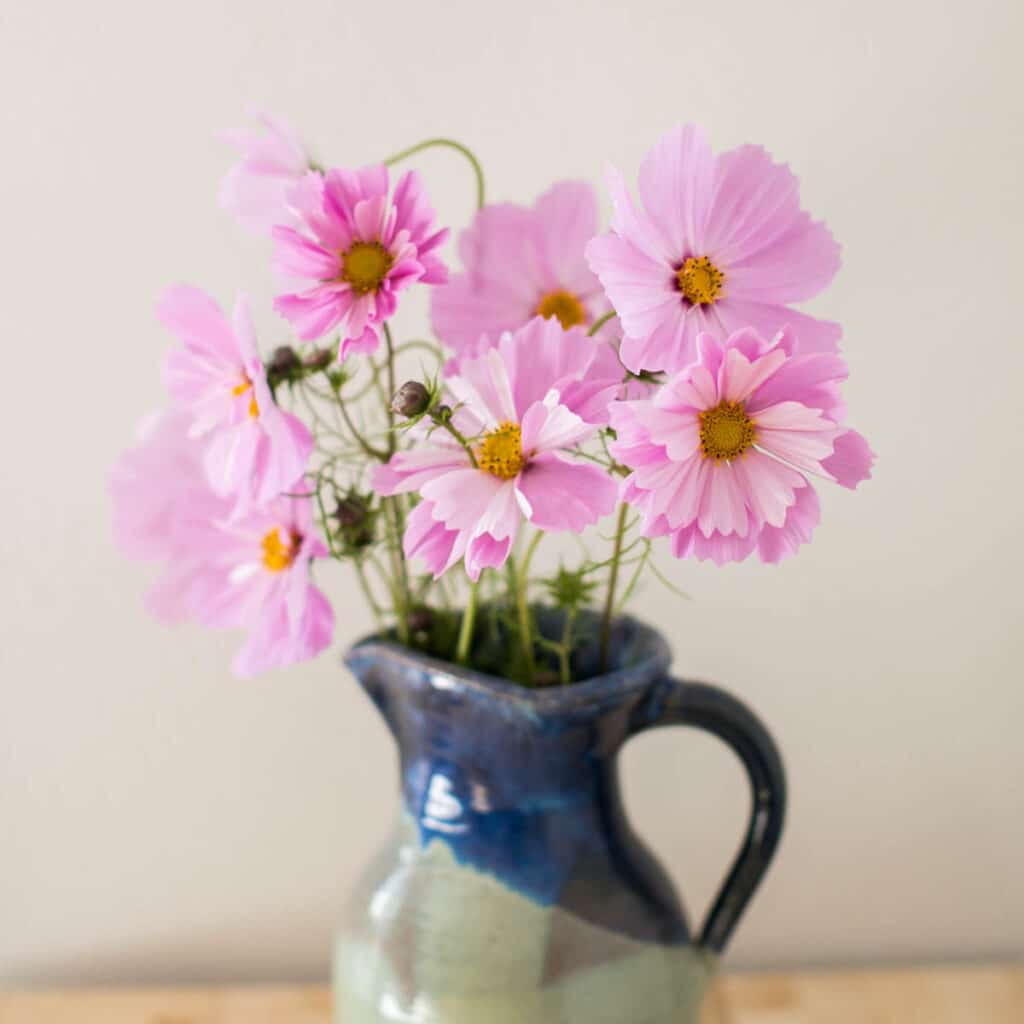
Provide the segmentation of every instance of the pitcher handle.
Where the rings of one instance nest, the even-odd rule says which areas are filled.
[[[742,845],[699,933],[698,943],[716,953],[721,953],[752,896],[759,885],[773,857],[781,835],[785,815],[786,787],[784,768],[777,748],[761,721],[740,701],[715,686],[680,680],[667,676],[657,683],[635,719],[633,733],[668,725],[692,726],[710,732],[730,746],[744,764],[751,787],[752,803],[750,822]]]

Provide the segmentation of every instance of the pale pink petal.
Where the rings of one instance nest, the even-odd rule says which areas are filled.
[[[526,454],[539,453],[572,447],[595,433],[595,428],[560,404],[536,402],[526,412],[521,423],[521,447]]]
[[[144,595],[143,602],[145,610],[163,625],[172,626],[188,621],[193,615],[195,601],[194,597],[196,580],[208,571],[201,561],[189,557],[183,552],[164,566],[160,574]]]
[[[238,131],[222,133],[221,138],[239,152],[243,158],[223,177],[220,189],[221,206],[238,219],[243,226],[256,233],[267,234],[274,224],[288,223],[293,214],[287,201],[288,189],[307,172],[308,158],[296,134],[290,126],[264,112],[254,112],[254,116],[264,129],[264,133]]]
[[[339,324],[347,312],[350,301],[348,291],[331,288],[317,288],[305,294],[289,294],[277,296],[273,302],[274,309],[288,320],[301,340],[316,340],[324,336]]]
[[[533,316],[545,286],[545,281],[531,246],[533,217],[530,210],[511,204],[495,204],[480,210],[471,227],[460,235],[459,251],[466,273],[453,276],[448,284],[437,289],[432,296],[432,318],[435,332],[445,344],[459,351],[475,348],[482,335],[489,335],[495,344],[502,332],[516,329]]]
[[[458,403],[465,403],[473,414],[483,423],[489,426],[495,426],[503,422],[517,423],[519,419],[509,377],[509,368],[497,350],[487,350],[478,357],[465,359],[460,362],[459,376],[448,381],[448,388]]]
[[[786,166],[773,163],[768,153],[758,146],[744,146],[718,157],[716,172],[717,187],[707,236],[721,262],[728,267],[730,285],[750,299],[770,298],[777,302],[800,301],[814,296],[829,283],[839,267],[839,250],[824,225],[812,223],[808,215],[799,209],[799,182]]]
[[[808,486],[806,479],[796,469],[752,449],[733,462],[733,470],[743,490],[746,503],[758,525],[782,526],[788,509],[795,503],[798,490]]]
[[[220,365],[238,364],[237,345],[230,323],[219,305],[207,294],[191,286],[179,285],[166,289],[157,303],[157,317],[187,348]]]
[[[649,216],[637,209],[622,174],[615,167],[609,167],[605,175],[613,209],[612,227],[615,234],[659,266],[672,268],[681,255],[672,242],[671,234],[652,221]],[[600,278],[600,271],[594,266],[588,250],[587,259]],[[617,310],[620,304],[614,303]]]
[[[675,292],[669,304],[662,308],[660,322],[644,336],[637,337],[627,336],[623,340],[620,352],[624,364],[633,372],[664,370],[671,373],[684,369],[697,359],[697,338],[708,329],[708,317],[701,307],[686,307]],[[623,316],[623,324],[627,325],[627,318]]]
[[[496,480],[499,486],[491,491],[490,498],[483,510],[482,514],[469,523],[463,523],[464,526],[473,526],[474,536],[488,534],[496,540],[508,537],[515,538],[522,516],[516,493],[516,480]],[[448,523],[452,522],[451,518],[447,517]],[[480,476],[489,475],[478,472]]]
[[[313,447],[313,438],[308,428],[300,419],[274,405],[268,393],[266,397],[270,405],[261,406],[260,424],[264,432],[263,448],[265,453],[258,471],[259,485],[257,492],[257,500],[264,503],[293,488],[305,472]]]
[[[204,464],[207,478],[214,492],[226,498],[240,497],[251,500],[254,483],[252,471],[263,436],[262,431],[255,420],[249,420],[238,425],[220,430],[209,441],[205,451]]]
[[[435,477],[421,486],[420,492],[424,498],[434,504],[434,517],[452,529],[474,529],[481,522],[492,502],[507,482],[483,471],[467,466]]]
[[[764,526],[758,537],[758,551],[760,559],[767,563],[776,563],[794,554],[801,545],[810,541],[814,530],[820,518],[820,505],[818,497],[813,488],[809,485],[797,490],[795,503],[788,510],[782,527]]]
[[[376,325],[368,325],[357,337],[345,337],[339,342],[338,358],[339,362],[344,362],[350,355],[371,355],[376,352],[380,344],[380,335]]]
[[[833,453],[836,430],[820,432],[793,430],[759,430],[756,439],[757,448],[806,472],[815,473],[823,472],[822,461]]]
[[[305,238],[291,227],[277,226],[271,231],[274,244],[274,268],[280,273],[292,277],[324,280],[337,277],[340,272],[340,261],[336,251],[328,251],[315,242]]]
[[[516,485],[527,500],[531,510],[530,521],[541,530],[581,532],[614,509],[618,487],[614,480],[603,469],[591,464],[571,462],[553,455],[547,455],[533,460],[520,475]]]
[[[706,538],[715,533],[726,535],[735,533],[745,537],[747,529],[747,513],[742,484],[730,462],[723,462],[710,466],[697,524]]]
[[[579,270],[584,268],[583,253],[587,244],[597,231],[598,221],[597,199],[593,187],[586,182],[564,181],[553,186],[539,198],[534,208],[533,222],[535,226],[539,262],[548,281],[557,286],[579,285]],[[584,276],[582,283],[589,283]]]
[[[734,346],[727,354],[720,373],[719,390],[726,402],[744,402],[752,393],[775,373],[787,360],[786,352],[775,350],[752,360]]]
[[[817,319],[782,305],[756,302],[730,295],[727,300],[716,303],[714,308],[721,326],[720,331],[727,335],[744,328],[752,328],[766,338],[770,338],[787,328],[791,329],[798,340],[800,353],[825,352],[836,352],[843,331],[838,323]]]
[[[789,359],[774,375],[759,386],[746,400],[746,410],[753,415],[767,407],[789,399],[810,407],[820,409],[833,420],[842,404],[837,385],[848,376],[847,366],[841,356],[831,353],[815,353],[808,355],[798,354]]]
[[[821,462],[822,467],[836,482],[845,487],[853,489],[862,481],[871,477],[871,470],[875,457],[864,437],[855,430],[847,430],[835,439],[833,453]]]
[[[296,614],[283,599],[268,607],[252,626],[247,639],[232,663],[233,672],[244,678],[305,661],[314,657],[330,644],[334,625],[333,611],[325,596],[309,582],[305,582],[301,610]]]
[[[682,330],[680,320],[684,311],[672,268],[653,259],[627,240],[610,233],[594,238],[587,246],[586,255],[591,268],[600,280],[612,304],[618,313],[626,339],[630,341],[630,350],[623,346],[622,357],[625,364],[636,372],[644,368],[636,360],[647,355],[647,338],[668,320],[677,325],[674,330]],[[655,365],[660,362],[656,348],[651,356]],[[644,346],[643,353],[632,354],[640,346]]]
[[[415,448],[408,451],[397,452],[386,464],[375,467],[372,473],[372,488],[376,493],[387,496],[418,491],[428,482],[454,469],[468,467],[468,457],[463,449],[455,444],[454,439],[451,445]]]
[[[757,541],[757,533],[752,529],[744,536],[738,533],[727,535],[715,533],[706,538],[695,522],[672,533],[671,538],[671,549],[676,558],[695,557],[700,561],[711,560],[719,566],[732,562],[744,561],[755,549]]]
[[[661,137],[643,161],[639,176],[639,190],[646,211],[652,222],[659,225],[679,263],[691,255],[705,255],[705,230],[711,211],[715,169],[715,158],[701,128],[693,123],[677,126]]]
[[[797,401],[787,400],[760,409],[752,418],[759,436],[765,431],[776,430],[816,432],[830,431],[835,424],[819,409],[809,407]]]
[[[428,501],[421,501],[409,515],[402,548],[408,560],[420,559],[436,580],[464,556],[468,537],[466,531],[450,530],[433,516],[433,505]]]
[[[465,556],[466,573],[473,582],[477,582],[482,571],[486,568],[497,569],[504,565],[510,552],[514,537],[514,530],[511,535],[501,538],[496,538],[489,533],[482,533],[473,536],[469,541]]]

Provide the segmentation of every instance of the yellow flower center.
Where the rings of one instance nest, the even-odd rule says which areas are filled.
[[[567,330],[573,326],[585,323],[587,318],[585,309],[579,299],[569,291],[563,290],[557,290],[543,296],[534,312],[548,320],[553,317],[558,319],[563,328]]]
[[[731,403],[723,400],[717,407],[699,413],[701,445],[704,457],[718,461],[735,459],[740,456],[755,443],[755,428],[753,422],[746,413],[743,402]]]
[[[724,274],[706,257],[689,257],[677,272],[677,281],[679,289],[687,300],[693,305],[710,305],[721,297]]]
[[[252,389],[252,383],[247,377],[232,389],[232,396],[238,396]],[[259,407],[254,394],[249,401],[248,414],[251,418],[257,418],[259,415]]]
[[[300,538],[293,533],[286,534],[286,539],[282,539],[280,528],[274,528],[262,538],[263,566],[271,572],[279,572],[288,568],[294,560],[298,550]]]
[[[380,242],[355,241],[341,256],[342,264],[341,279],[347,282],[355,293],[363,295],[377,290],[385,278],[393,263],[393,258]]]
[[[504,480],[512,479],[521,471],[525,464],[521,443],[521,427],[507,420],[497,428],[485,434],[481,443],[475,450],[478,468]]]

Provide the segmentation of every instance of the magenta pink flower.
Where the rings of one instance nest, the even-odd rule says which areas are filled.
[[[460,375],[448,381],[454,426],[468,442],[473,456],[446,430],[435,427],[416,449],[398,453],[374,472],[373,489],[385,495],[417,491],[422,499],[410,516],[404,544],[408,558],[420,557],[436,578],[461,559],[470,577],[477,581],[483,568],[504,565],[523,520],[545,531],[581,531],[614,508],[617,487],[602,469],[575,459],[570,450],[594,434],[609,400],[588,379],[596,348],[580,328],[565,333],[557,323],[537,318],[518,331],[504,336],[496,347],[460,363]]]
[[[242,677],[311,659],[331,643],[335,619],[329,601],[310,579],[311,562],[329,553],[314,531],[310,498],[280,496],[263,508],[252,508],[244,518],[216,524],[208,540],[206,568],[194,585],[192,597],[197,620],[213,628],[242,628],[248,630],[248,638],[233,660],[233,670]]]
[[[593,189],[583,182],[562,182],[553,186],[530,208],[510,203],[488,205],[479,211],[473,224],[459,237],[459,252],[465,269],[432,294],[432,319],[436,335],[459,355],[480,353],[482,344],[494,344],[503,332],[518,329],[536,315],[556,319],[566,328],[589,325],[611,309],[598,280],[590,270],[583,255],[587,244],[597,231],[597,204]],[[610,337],[615,328],[607,328]]]
[[[390,198],[388,169],[381,164],[359,170],[331,169],[322,181],[306,178],[289,195],[302,221],[299,229],[283,226],[274,228],[276,270],[286,276],[312,282],[306,289],[277,297],[274,307],[291,322],[302,340],[318,339],[337,328],[341,331],[340,360],[352,352],[369,354],[377,349],[381,325],[396,312],[398,292],[413,283],[440,284],[448,277],[437,251],[447,236],[447,229],[433,230],[434,215],[417,172],[404,173]]]
[[[255,110],[253,117],[264,131],[235,131],[223,133],[220,137],[240,153],[241,159],[227,173],[221,183],[220,198],[221,206],[247,228],[259,234],[268,234],[274,225],[294,223],[295,216],[287,197],[291,189],[310,169],[310,159],[291,126],[264,112]]]
[[[825,226],[800,209],[797,178],[783,165],[775,164],[761,147],[746,146],[714,156],[700,128],[690,125],[676,127],[658,142],[642,164],[638,185],[644,208],[637,210],[622,176],[613,169],[609,176],[614,212],[611,231],[590,241],[586,258],[602,282],[626,333],[619,353],[629,370],[680,370],[696,358],[696,337],[706,331],[721,339],[748,325],[769,338],[788,324],[799,336],[803,352],[835,351],[840,334],[839,324],[818,320],[789,308],[789,304],[811,298],[828,285],[839,267],[839,249]]]
[[[192,436],[208,438],[203,459],[209,483],[217,494],[234,500],[240,512],[253,505],[263,505],[291,487],[304,474],[312,447],[311,433],[298,418],[280,408],[273,400],[257,348],[247,300],[241,296],[236,304],[232,325],[209,295],[189,286],[177,286],[164,293],[157,310],[161,322],[178,337],[183,347],[173,349],[164,360],[165,383],[176,404],[192,413]]]
[[[743,560],[756,549],[763,562],[779,562],[808,540],[819,519],[819,503],[806,474],[822,475],[850,488],[869,476],[873,457],[863,436],[840,425],[843,411],[837,384],[847,376],[845,363],[837,353],[802,353],[791,335],[782,333],[769,343],[747,328],[720,342],[708,333],[697,336],[698,361],[669,379],[653,400],[615,403],[610,418],[618,438],[610,446],[613,455],[633,471],[624,483],[623,498],[641,511],[647,536],[670,535],[673,553],[722,563]]]
[[[192,616],[192,587],[206,569],[205,553],[209,524],[228,515],[231,506],[211,491],[202,466],[202,444],[187,435],[192,417],[185,411],[174,409],[149,417],[140,428],[138,443],[119,458],[110,475],[109,488],[113,504],[114,541],[123,556],[136,560],[163,564],[160,576],[145,598],[148,611],[164,623],[178,623]]]

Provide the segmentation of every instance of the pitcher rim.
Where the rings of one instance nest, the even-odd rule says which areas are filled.
[[[359,662],[378,656],[400,663],[422,675],[432,688],[445,690],[460,689],[518,704],[532,710],[563,712],[605,703],[609,698],[630,693],[647,685],[667,670],[671,661],[670,647],[660,631],[630,616],[620,616],[615,619],[616,630],[633,630],[645,652],[640,659],[601,675],[564,685],[533,688],[516,683],[505,678],[454,663],[405,647],[381,633],[370,634],[353,644],[344,655],[344,663],[353,670]]]

